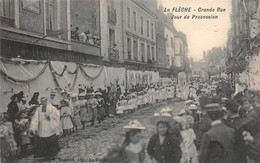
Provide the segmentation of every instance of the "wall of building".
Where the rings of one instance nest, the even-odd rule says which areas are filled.
[[[174,34],[172,30],[167,28],[166,26],[165,30],[165,34],[166,40],[168,35],[168,39],[166,45],[166,53],[169,57],[168,67],[172,66],[174,62]],[[173,39],[173,43],[171,42]]]
[[[136,40],[138,45],[138,61],[142,61],[141,50],[141,43],[143,43],[145,48],[145,52],[144,59],[147,63],[148,58],[147,57],[147,45],[149,45],[150,49],[150,54],[151,58],[149,59],[152,59],[152,48],[150,47],[154,47],[154,59],[156,59],[156,36],[155,19],[153,15],[151,15],[152,11],[151,13],[144,11],[146,10],[150,10],[144,6],[140,7],[137,3],[140,3],[130,0],[126,1],[123,1],[124,5],[123,9],[123,13],[124,17],[123,26],[125,27],[124,40],[124,55],[125,59],[128,59],[128,55],[127,38],[131,38],[131,44],[132,58],[134,61],[134,53],[133,55],[134,49],[134,40]],[[134,19],[133,12],[137,13],[136,14],[136,31],[134,28]],[[130,28],[128,25],[128,7],[130,10]],[[141,17],[143,17],[143,33],[141,33]],[[147,34],[147,19],[149,22],[149,37]],[[151,33],[151,24],[153,24],[153,36]]]
[[[73,30],[77,25],[79,28],[80,32],[83,32],[88,31],[93,34],[99,35],[100,33],[100,26],[99,21],[100,23],[99,16],[100,12],[99,1],[95,0],[83,0],[85,1],[79,0],[71,0],[71,22]]]
[[[21,1],[19,1],[19,23],[20,29],[27,31],[33,32],[41,34],[44,34],[44,1],[40,1],[40,12],[38,13],[34,12],[24,8],[23,6],[23,2]]]

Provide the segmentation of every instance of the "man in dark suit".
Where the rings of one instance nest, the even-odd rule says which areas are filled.
[[[221,120],[223,116],[223,112],[221,107],[220,105],[216,103],[211,103],[213,104],[208,104],[205,106],[205,110],[207,114],[212,121],[211,124],[211,128],[203,135],[201,145],[199,158],[199,162],[202,163],[233,163],[233,157],[234,135],[234,130],[224,125]]]

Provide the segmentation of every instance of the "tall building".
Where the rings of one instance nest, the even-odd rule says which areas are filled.
[[[187,52],[188,48],[187,45],[186,36],[185,34],[181,32],[177,32],[177,35],[176,33],[174,40],[175,44],[174,51],[175,49],[174,54],[175,54],[174,61],[174,65],[179,68],[181,69],[185,69],[187,58]]]
[[[104,57],[105,63],[107,65],[114,66],[118,65],[123,66],[128,69],[143,70],[153,70],[153,64],[157,62],[156,41],[156,15],[145,5],[143,1],[131,0],[109,0],[106,2],[101,2],[101,26],[103,27],[101,30],[101,37],[103,38],[101,44],[101,53]]]
[[[260,71],[259,73],[260,67],[259,65],[260,59],[259,51],[260,47],[260,21],[259,23],[260,15],[260,0],[244,1],[240,1],[232,0],[232,11],[231,20],[232,26],[228,34],[227,49],[227,60],[226,58],[227,72],[225,73],[229,74],[229,78],[233,86],[237,85],[246,85],[249,89],[258,90],[260,89]]]
[[[165,31],[165,36],[167,40],[166,44],[167,50],[166,54],[168,55],[166,55],[167,61],[167,67],[170,68],[172,66],[174,66],[174,62],[175,52],[174,54],[175,46],[175,41],[174,43],[175,36],[177,32],[173,25],[173,20],[171,18],[172,14],[167,14],[166,18]]]

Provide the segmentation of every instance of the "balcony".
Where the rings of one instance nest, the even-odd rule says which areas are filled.
[[[114,24],[116,24],[116,9],[108,9],[108,22]]]
[[[0,16],[0,24],[3,25],[7,25],[13,27],[15,27],[15,21],[16,20],[12,19],[6,17]]]
[[[109,59],[112,61],[118,61],[119,59],[119,51],[115,49],[110,48],[108,49],[109,53]]]
[[[93,44],[91,44],[89,43],[76,40],[72,40],[71,43],[71,47],[73,51],[77,51],[78,52],[87,54],[96,56],[100,56],[101,54],[100,50],[100,46]]]

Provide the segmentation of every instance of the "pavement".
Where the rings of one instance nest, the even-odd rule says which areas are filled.
[[[137,119],[140,122],[146,127],[146,130],[142,131],[142,138],[139,140],[147,145],[147,144],[151,136],[156,132],[154,127],[150,122],[150,118],[155,112],[159,112],[161,108],[167,106],[173,108],[173,114],[174,116],[186,105],[182,102],[166,101],[168,102],[164,102],[158,103],[152,106],[141,109],[131,114],[121,117],[109,118],[103,121],[103,123],[98,126],[92,127],[88,127],[84,129],[80,129],[77,134],[74,134],[67,137],[60,138],[59,142],[60,144],[61,150],[58,155],[56,160],[52,162],[97,162],[104,157],[107,153],[107,149],[113,144],[122,144],[125,136],[125,130],[123,127],[131,120]],[[33,158],[33,155],[14,161],[20,163],[41,162],[40,160]],[[151,162],[146,151],[146,156],[145,163]]]

